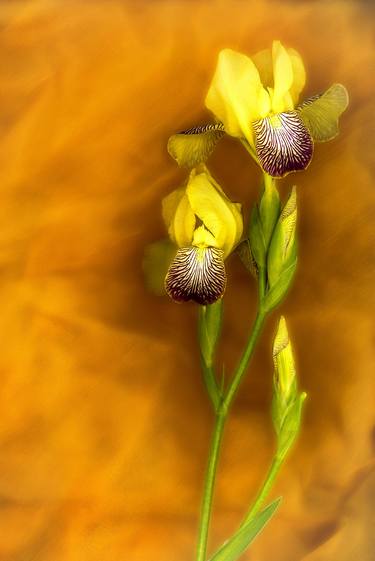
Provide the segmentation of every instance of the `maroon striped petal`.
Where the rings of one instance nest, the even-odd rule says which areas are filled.
[[[313,154],[313,142],[310,134],[300,117],[297,111],[291,111],[278,114],[274,116],[258,120],[253,123],[253,128],[257,155],[261,165],[265,172],[274,177],[281,177],[291,172],[304,170],[310,162]]]
[[[211,304],[220,298],[224,294],[226,283],[226,275],[223,258],[223,251],[214,247],[200,248],[192,246],[192,247],[179,248],[175,257],[168,271],[165,282],[166,290],[170,297],[176,301],[180,302],[192,300],[199,304],[204,305]]]

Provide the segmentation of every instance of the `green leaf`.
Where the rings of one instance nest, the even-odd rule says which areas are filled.
[[[209,561],[236,561],[245,551],[270,520],[275,513],[281,502],[281,497],[274,501],[258,514],[256,515],[254,519],[242,526],[214,555]]]

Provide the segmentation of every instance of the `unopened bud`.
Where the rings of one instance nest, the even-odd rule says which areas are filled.
[[[294,186],[291,193],[281,213],[273,233],[268,254],[267,263],[267,270],[269,289],[266,300],[266,307],[269,311],[278,304],[285,295],[292,281],[297,263],[296,226],[297,214],[296,191]]]
[[[306,393],[298,393],[296,371],[292,348],[287,329],[285,318],[281,317],[279,323],[277,333],[274,342],[273,351],[274,369],[272,415],[274,426],[277,436],[278,452],[279,456],[285,455],[295,440],[299,430],[300,425],[302,405],[306,397]]]
[[[278,219],[280,211],[280,204],[279,195],[272,177],[266,176],[264,179],[264,188],[259,205],[255,205],[252,211],[250,220],[249,239],[251,248],[251,252],[259,268],[265,267],[267,258],[267,254],[274,229]]]

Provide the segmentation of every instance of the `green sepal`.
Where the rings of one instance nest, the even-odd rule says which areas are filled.
[[[199,323],[199,339],[202,358],[207,367],[212,367],[214,356],[221,329],[223,308],[223,301],[221,299],[212,304],[204,306],[200,306]]]
[[[274,501],[264,509],[251,520],[239,529],[210,559],[210,561],[236,561],[249,546],[270,520],[278,508],[281,502],[281,497]]]

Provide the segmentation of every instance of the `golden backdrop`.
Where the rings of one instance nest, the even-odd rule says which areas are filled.
[[[272,493],[286,497],[277,516],[244,559],[255,561],[368,561],[375,559],[374,394],[373,297],[374,269],[374,69],[373,10],[371,2],[337,1],[105,1],[0,1],[0,186],[1,344],[0,367],[0,561],[192,561],[198,512],[212,418],[201,380],[195,338],[196,308],[147,293],[142,276],[143,247],[165,234],[160,214],[160,200],[185,177],[165,152],[168,134],[206,120],[203,101],[219,50],[227,45],[250,54],[268,46],[275,37],[302,52],[308,71],[307,95],[319,92],[334,82],[344,82],[351,95],[350,109],[342,116],[340,138],[316,148],[313,162],[305,173],[286,177],[280,185],[284,197],[293,181],[298,185],[300,216],[300,264],[295,284],[282,308],[288,319],[298,361],[301,386],[309,395],[301,436]],[[271,456],[273,439],[269,411],[272,368],[271,341],[278,314],[272,315],[227,427],[219,475],[211,547],[219,544],[237,524],[261,480]],[[233,257],[226,300],[223,357],[228,369],[236,363],[255,311],[255,285]],[[258,193],[259,171],[238,143],[226,138],[209,162],[212,170],[231,197],[253,205]]]

